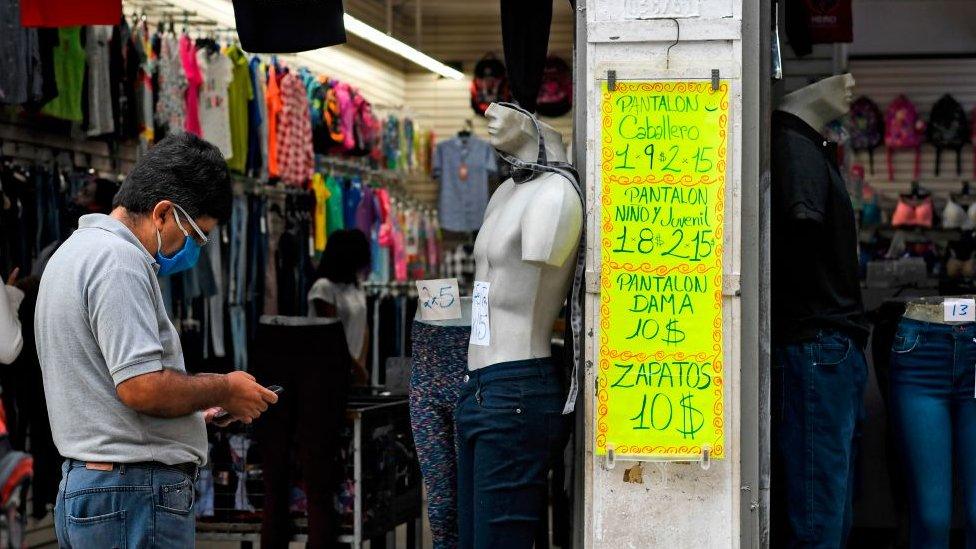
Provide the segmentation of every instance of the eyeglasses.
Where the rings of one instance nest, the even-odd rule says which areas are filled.
[[[174,210],[174,218],[181,231],[183,232],[185,236],[190,236],[189,232],[185,229],[180,221],[180,219],[176,212],[177,208],[186,218],[186,219],[196,234],[196,238],[198,245],[202,247],[208,244],[209,240],[208,236],[202,231],[185,210],[180,206],[174,203],[173,202]]]

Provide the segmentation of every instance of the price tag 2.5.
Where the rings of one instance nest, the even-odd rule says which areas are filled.
[[[472,299],[472,328],[470,340],[471,345],[486,346],[490,345],[491,336],[489,314],[489,298],[490,282],[475,281]]]
[[[945,299],[943,304],[944,306],[944,320],[956,322],[976,322],[976,300],[972,299]]]
[[[449,320],[460,319],[462,315],[460,304],[459,288],[457,278],[440,279],[417,281],[416,286],[418,291],[419,301],[418,306],[422,320],[434,321],[439,320]]]

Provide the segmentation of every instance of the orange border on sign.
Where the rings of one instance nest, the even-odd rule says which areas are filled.
[[[610,401],[605,372],[609,372],[611,359],[640,360],[672,358],[678,360],[689,358],[700,360],[712,360],[715,403],[712,412],[713,443],[710,447],[711,457],[724,458],[724,368],[722,352],[723,327],[721,314],[715,316],[712,328],[712,353],[702,352],[693,354],[656,352],[650,354],[616,350],[609,347],[607,333],[612,324],[609,315],[610,270],[620,270],[665,276],[676,272],[682,274],[713,274],[713,309],[722,311],[722,260],[724,249],[724,185],[726,181],[727,130],[729,102],[729,83],[723,82],[717,91],[712,91],[710,82],[677,82],[617,82],[617,91],[628,92],[640,91],[657,92],[708,92],[721,94],[721,109],[723,113],[719,118],[719,135],[721,142],[716,163],[717,176],[704,175],[697,178],[690,176],[619,176],[609,173],[614,154],[609,130],[612,126],[612,93],[604,85],[601,100],[601,181],[602,201],[601,230],[601,257],[606,257],[612,242],[602,235],[612,232],[613,223],[605,207],[611,205],[609,189],[611,185],[663,184],[687,186],[719,185],[719,191],[715,208],[716,230],[716,259],[708,263],[682,264],[669,267],[646,262],[635,264],[602,259],[600,320],[601,334],[596,393],[597,400],[596,445],[598,453],[606,453]],[[649,445],[615,446],[615,454],[680,458],[700,455],[705,444],[681,446]]]

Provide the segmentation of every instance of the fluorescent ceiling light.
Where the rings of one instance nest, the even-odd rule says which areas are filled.
[[[378,46],[396,54],[429,70],[444,77],[459,80],[464,78],[463,73],[447,65],[355,18],[348,14],[344,14],[344,23],[346,31]],[[232,4],[229,0],[173,0],[173,4],[195,11],[201,16],[215,20],[220,25],[233,28],[236,24]]]
[[[350,33],[401,56],[429,70],[442,76],[456,80],[464,79],[463,73],[451,67],[444,64],[399,40],[392,37],[347,14],[344,14],[345,29]]]

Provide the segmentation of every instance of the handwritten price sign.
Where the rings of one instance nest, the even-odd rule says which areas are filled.
[[[418,293],[418,309],[423,320],[447,320],[460,319],[462,315],[460,306],[459,287],[456,279],[438,279],[432,280],[416,281]]]
[[[722,265],[728,117],[728,82],[713,92],[710,82],[620,82],[612,93],[604,85],[602,95],[601,206],[601,295],[596,448],[602,456],[611,445],[617,454],[679,459],[698,458],[707,446],[713,458],[724,458],[722,302]]]

